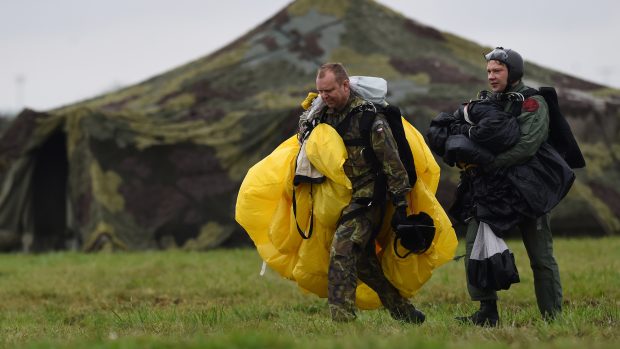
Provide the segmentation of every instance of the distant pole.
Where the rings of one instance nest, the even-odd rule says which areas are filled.
[[[18,74],[15,78],[16,96],[16,112],[19,112],[24,106],[24,86],[26,81],[26,77],[22,74]]]

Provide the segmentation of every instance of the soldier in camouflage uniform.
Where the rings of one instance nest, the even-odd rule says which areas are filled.
[[[552,236],[549,223],[549,213],[537,218],[526,219],[518,225],[530,262],[534,277],[535,292],[539,309],[545,319],[552,319],[561,312],[562,302],[562,291],[558,266],[553,255]],[[535,95],[524,100],[517,118],[520,129],[520,139],[514,146],[496,156],[492,163],[485,166],[484,170],[489,171],[523,163],[533,156],[547,139],[549,131],[549,117],[548,106],[542,96]],[[489,98],[501,99],[501,93],[512,92],[524,93],[529,88],[522,83],[524,63],[520,55],[515,51],[499,47],[486,55],[488,80],[492,93]],[[467,286],[471,299],[480,302],[480,309],[470,316],[456,317],[459,321],[472,323],[481,326],[498,326],[499,318],[496,302],[498,298],[495,291],[480,289],[468,283]],[[472,250],[479,224],[475,218],[471,218],[468,222],[466,237],[466,253],[465,264],[466,268]],[[505,105],[505,111],[512,111],[514,101]]]
[[[383,203],[371,202],[374,194],[377,175],[362,153],[363,146],[347,146],[348,159],[344,163],[344,172],[352,183],[352,198],[350,204],[344,209],[331,246],[328,276],[328,301],[333,321],[350,321],[356,319],[354,301],[358,277],[377,292],[382,303],[395,319],[413,323],[422,323],[425,318],[423,313],[415,309],[385,277],[375,252],[374,233],[382,221]],[[353,111],[348,127],[341,136],[346,139],[361,139],[359,123],[362,113],[358,107],[370,103],[351,92],[347,73],[341,63],[321,65],[316,80],[316,87],[326,106],[322,113],[322,121],[336,128]],[[404,195],[411,190],[406,171],[399,157],[396,143],[385,117],[378,112],[371,128],[371,145],[387,179],[387,189],[397,210],[392,221],[406,218],[407,202]]]

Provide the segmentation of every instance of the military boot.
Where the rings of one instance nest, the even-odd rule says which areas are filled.
[[[355,284],[351,283],[342,282],[343,277],[339,282],[331,282],[328,286],[328,303],[331,315],[333,321],[338,322],[349,322],[356,319],[355,308],[356,310],[355,301]]]
[[[380,284],[383,288],[376,287],[376,290],[383,305],[389,312],[392,318],[396,320],[414,324],[422,324],[425,320],[425,314],[417,309],[405,298],[399,293],[397,289],[386,280],[385,283]]]
[[[343,304],[335,304],[329,303],[329,307],[332,319],[335,322],[350,322],[356,320],[356,316],[353,305]]]
[[[425,320],[425,314],[417,309],[411,304],[407,302],[401,304],[388,310],[392,318],[396,320],[414,324],[422,324]]]
[[[485,327],[497,327],[499,322],[499,316],[497,308],[496,300],[486,300],[480,302],[480,309],[470,316],[456,317],[456,321],[457,320],[464,323],[471,323],[478,326]]]

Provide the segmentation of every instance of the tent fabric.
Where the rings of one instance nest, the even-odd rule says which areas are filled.
[[[17,116],[0,140],[0,250],[28,249],[22,242],[24,236],[32,236],[32,250],[62,249],[65,241],[76,240],[81,242],[84,250],[97,250],[103,240],[114,248],[131,250],[176,247],[191,249],[206,249],[219,246],[238,229],[231,218],[235,197],[229,193],[236,191],[238,181],[232,173],[236,171],[234,161],[245,160],[244,155],[254,144],[243,140],[236,124],[244,115],[233,115],[214,122],[201,119],[180,120],[150,117],[136,113],[116,113],[84,108],[71,108],[63,111],[44,113],[26,110]],[[65,185],[67,189],[50,199],[51,187]],[[262,130],[255,133],[259,141],[263,134]]]
[[[236,219],[251,237],[261,257],[268,266],[286,278],[295,281],[301,289],[327,298],[327,274],[331,241],[341,212],[351,199],[351,185],[342,168],[347,153],[342,140],[331,126],[320,124],[313,131],[307,141],[307,154],[313,164],[328,178],[320,184],[303,183],[294,188],[293,183],[295,161],[299,148],[297,137],[293,136],[278,146],[272,153],[252,167],[247,173],[239,192],[236,205]],[[427,212],[433,219],[437,231],[431,248],[422,255],[410,255],[403,259],[399,258],[392,247],[395,236],[389,225],[390,219],[384,219],[384,224],[377,238],[377,254],[387,278],[398,288],[402,295],[411,298],[431,276],[434,269],[451,260],[457,245],[456,235],[445,212],[434,196],[439,180],[439,168],[420,133],[403,118],[406,137],[414,156],[418,180],[409,194],[410,211],[414,213]],[[356,294],[356,304],[363,309],[378,308],[381,303],[376,293],[360,281]],[[292,208],[292,193],[294,189],[297,202],[297,222],[303,230],[309,228],[310,212],[312,208],[314,224],[312,238],[305,240],[298,234]],[[394,209],[390,206],[386,211],[386,216],[390,217]]]

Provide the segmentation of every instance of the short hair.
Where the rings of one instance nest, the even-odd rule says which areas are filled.
[[[330,71],[334,74],[336,82],[341,85],[344,81],[349,79],[348,74],[342,63],[325,63],[318,68],[317,75],[318,78],[323,78],[326,71]]]

